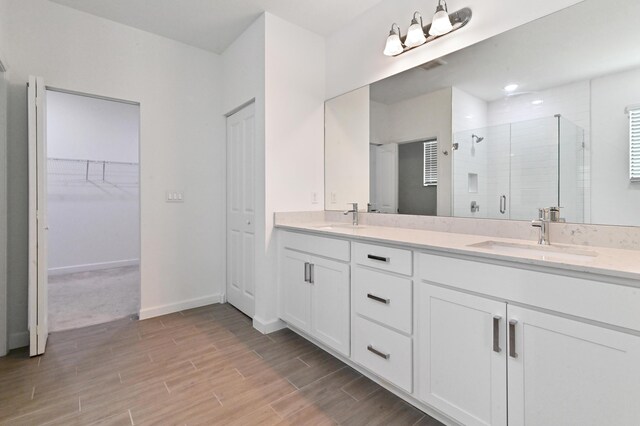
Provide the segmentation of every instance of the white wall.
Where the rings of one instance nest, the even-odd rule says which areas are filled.
[[[325,166],[326,170],[325,183],[326,210],[339,210],[343,211],[349,209],[347,203],[357,202],[360,208],[365,209],[370,197],[370,162],[369,155],[370,133],[370,98],[369,85],[346,94],[327,101],[325,105]]]
[[[47,149],[49,158],[48,181],[48,261],[49,273],[57,274],[122,266],[139,263],[139,236],[140,232],[138,167],[139,131],[140,106],[131,104],[51,91],[47,91]],[[85,159],[133,163],[129,165],[104,164],[105,180],[102,179],[102,165],[91,162],[89,180],[84,179],[85,164],[64,159]]]
[[[138,105],[59,92],[48,90],[47,95],[47,158],[82,159],[137,163],[139,159],[139,126],[140,110]]]
[[[566,7],[580,2],[582,0],[541,0],[533,2],[526,0],[452,0],[447,3],[450,11],[467,6],[473,10],[473,17],[470,23],[454,35],[440,39],[424,47],[418,48],[399,57],[390,58],[381,54],[392,23],[396,22],[402,26],[404,35],[414,10],[421,11],[425,17],[429,17],[435,10],[436,2],[425,2],[421,0],[383,0],[351,23],[327,38],[327,98],[333,97],[432,60]]]
[[[40,75],[53,87],[139,102],[141,118],[141,315],[145,317],[218,300],[225,275],[225,185],[224,122],[220,109],[222,72],[220,57],[214,54],[43,0],[0,0],[8,12],[1,15],[0,47],[11,64],[8,155],[9,161],[9,277],[10,325],[14,346],[25,342],[27,319],[27,140],[25,84],[29,74]],[[185,190],[185,204],[169,204],[164,201],[166,189]]]
[[[324,160],[325,41],[322,37],[270,14],[266,14],[265,77],[266,84],[265,93],[266,107],[265,134],[265,189],[266,253],[264,266],[268,269],[258,269],[257,276],[265,272],[265,285],[259,289],[256,311],[257,320],[264,324],[277,324],[277,249],[273,231],[274,212],[323,210]]]
[[[630,183],[629,178],[629,122],[624,110],[627,106],[640,104],[640,68],[629,71],[597,78],[591,81],[592,153],[592,188],[591,221],[598,224],[639,225],[640,199],[640,183]]]

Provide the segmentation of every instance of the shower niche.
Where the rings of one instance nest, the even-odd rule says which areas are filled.
[[[453,134],[453,142],[457,149],[452,150],[452,195],[453,215],[459,217],[524,220],[537,217],[537,208],[544,206],[561,206],[561,218],[569,222],[584,222],[585,198],[588,177],[585,165],[584,130],[560,115],[458,131]]]

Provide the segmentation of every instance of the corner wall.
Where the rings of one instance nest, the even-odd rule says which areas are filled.
[[[275,211],[323,210],[324,162],[324,39],[317,35],[265,12],[223,53],[224,85],[223,112],[228,115],[254,99],[256,115],[256,241],[255,267],[256,285],[254,327],[263,332],[269,332],[282,327],[277,311],[277,246],[273,233],[273,217]]]
[[[11,66],[9,97],[8,175],[9,197],[9,324],[13,348],[26,344],[27,328],[27,193],[27,126],[25,84],[29,75],[41,75],[49,86],[86,93],[139,102],[141,119],[141,317],[149,317],[218,301],[224,284],[225,268],[225,194],[224,120],[221,112],[222,82],[222,64],[218,55],[44,0],[0,0],[7,13],[2,14],[1,48]],[[165,203],[165,190],[184,190],[184,204]]]
[[[277,309],[277,245],[273,234],[274,212],[293,211],[322,211],[324,207],[324,151],[325,41],[322,37],[273,15],[266,13],[265,76],[265,220],[265,253],[262,260],[258,262],[257,276],[265,276],[265,281],[259,289],[255,318],[263,324],[263,331],[271,330],[279,324]]]

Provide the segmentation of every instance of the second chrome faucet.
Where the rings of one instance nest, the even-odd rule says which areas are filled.
[[[550,222],[561,222],[564,220],[560,218],[560,207],[550,207],[548,208],[538,208],[538,219],[532,221],[531,226],[539,228],[540,232],[539,233],[538,244],[543,245],[550,245],[549,234]]]

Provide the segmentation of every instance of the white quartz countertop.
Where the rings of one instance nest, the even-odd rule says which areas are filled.
[[[318,222],[301,222],[287,221],[279,223],[275,221],[276,228],[306,232],[329,237],[340,237],[365,242],[402,245],[417,249],[425,249],[447,253],[458,254],[511,262],[609,276],[638,281],[636,285],[640,286],[640,251],[600,247],[562,244],[552,244],[546,252],[544,247],[538,252],[537,241],[502,238],[487,236],[434,231],[421,229],[364,225],[355,228],[346,223]],[[489,247],[475,247],[471,245],[493,242],[514,246],[516,250],[495,250]],[[570,253],[583,253],[589,256],[574,256]],[[557,255],[558,250],[568,255]],[[533,254],[528,248],[536,250]]]

